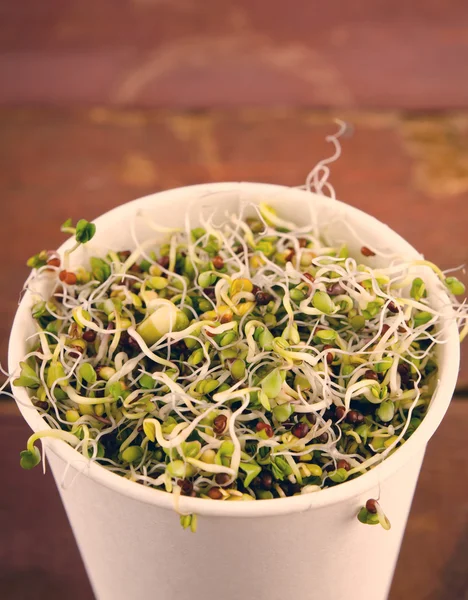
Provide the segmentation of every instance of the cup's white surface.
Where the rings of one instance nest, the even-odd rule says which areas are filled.
[[[73,481],[74,469],[69,469],[65,477],[65,489],[61,488],[66,463],[52,452],[48,452],[48,457],[96,595],[99,600],[130,600],[144,598],[169,600],[386,600],[424,452],[424,447],[406,465],[370,493],[375,497],[380,492],[392,522],[392,530],[386,531],[379,526],[363,526],[354,516],[370,495],[365,493],[346,502],[288,515],[251,518],[200,517],[197,534],[182,530],[176,517],[172,512],[116,493],[82,475]]]
[[[161,600],[266,599],[377,600],[386,598],[426,444],[445,414],[455,386],[459,361],[458,338],[455,323],[447,333],[447,343],[440,348],[439,362],[441,383],[434,397],[429,414],[413,436],[397,452],[364,476],[319,493],[266,501],[229,503],[187,498],[181,498],[182,511],[200,514],[199,530],[195,535],[181,529],[171,495],[141,486],[89,463],[65,443],[55,440],[45,441],[51,466],[98,600],[120,600],[152,596]],[[129,224],[137,210],[149,211],[162,225],[181,226],[188,209],[193,216],[192,227],[200,210],[235,209],[241,198],[267,202],[278,208],[282,214],[298,223],[316,222],[318,227],[335,241],[346,241],[352,253],[358,253],[362,243],[408,257],[418,257],[416,250],[386,226],[352,207],[296,189],[261,184],[227,183],[189,187],[153,195],[117,208],[96,220],[97,233],[89,248],[73,256],[78,263],[87,251],[91,254],[111,247],[123,249],[133,246]],[[27,293],[18,310],[11,335],[9,351],[9,370],[14,372],[27,350],[26,338],[33,330],[30,314],[31,297]],[[388,533],[378,526],[364,526],[356,520],[357,511],[369,497],[379,497],[393,527]],[[33,430],[45,429],[46,425],[34,409],[24,388],[14,388],[19,408]],[[137,236],[144,238],[153,235],[143,218],[136,225]],[[433,303],[441,309],[445,298],[439,290]]]

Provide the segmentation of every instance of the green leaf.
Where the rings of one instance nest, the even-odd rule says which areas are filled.
[[[348,472],[343,468],[340,468],[335,471],[329,474],[329,478],[334,482],[337,483],[341,483],[347,480],[348,476]]]
[[[249,486],[255,477],[259,475],[261,471],[261,467],[255,463],[245,463],[241,462],[239,466],[246,473],[246,477],[243,483],[245,487]]]
[[[455,277],[447,277],[445,280],[445,284],[446,286],[453,295],[463,295],[465,292],[465,285]]]
[[[281,482],[284,478],[289,476],[292,472],[292,470],[285,458],[281,456],[278,456],[273,459],[271,463],[272,470],[274,477]]]
[[[20,373],[20,377],[13,381],[13,385],[17,387],[26,387],[36,389],[40,386],[41,382],[35,371],[25,362],[20,362],[21,371]]]
[[[82,219],[77,222],[75,236],[77,242],[84,244],[90,241],[94,237],[96,230],[95,224],[91,223],[84,219]]]
[[[47,313],[46,303],[45,301],[42,301],[35,303],[32,308],[32,314],[33,318],[37,319],[43,316]]]
[[[118,400],[121,396],[123,389],[121,382],[116,382],[110,385],[108,390],[109,392],[115,400]]]
[[[72,220],[73,219],[69,218],[61,225],[61,232],[69,232],[66,230],[73,229],[73,225]]]
[[[31,470],[41,462],[41,456],[39,451],[35,446],[33,451],[27,450],[20,452],[20,465],[23,469],[27,470]]]
[[[48,251],[44,250],[31,257],[27,260],[27,266],[31,268],[35,268],[37,269],[47,264],[48,256],[47,252]]]
[[[105,281],[109,278],[111,274],[111,270],[109,264],[105,260],[95,257],[91,257],[90,261],[93,278],[101,282],[101,283]]]
[[[91,384],[95,383],[97,379],[97,374],[93,367],[90,363],[82,363],[79,368],[78,371],[79,376],[88,383]]]

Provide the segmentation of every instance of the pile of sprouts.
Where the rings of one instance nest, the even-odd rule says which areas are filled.
[[[361,476],[392,453],[412,435],[425,417],[438,380],[437,348],[452,320],[434,307],[424,274],[433,271],[444,286],[465,336],[466,308],[454,298],[464,293],[464,285],[425,260],[394,260],[382,269],[371,266],[376,250],[363,246],[358,256],[350,256],[346,246],[329,244],[312,228],[285,220],[268,205],[244,203],[238,213],[226,214],[223,223],[216,225],[211,217],[201,218],[198,226],[169,231],[160,244],[139,243],[130,249],[112,249],[71,271],[68,254],[93,238],[96,226],[83,220],[74,227],[68,221],[62,229],[76,237],[76,245],[63,256],[44,251],[29,260],[34,280],[56,281],[51,297],[35,295],[32,313],[37,332],[28,340],[31,346],[12,385],[28,388],[33,404],[49,427],[32,435],[20,460],[27,470],[40,463],[41,455],[35,444],[41,437],[58,437],[107,470],[154,489],[216,501],[256,501],[313,493]],[[390,525],[376,500],[370,500],[357,516],[363,523]],[[194,515],[181,516],[182,526],[196,528]],[[307,180],[320,184],[320,168]]]

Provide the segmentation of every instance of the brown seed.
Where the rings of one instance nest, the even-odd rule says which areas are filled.
[[[339,283],[335,283],[327,287],[327,290],[328,294],[333,296],[336,295],[340,295],[345,293],[345,291]]]
[[[298,243],[300,248],[305,248],[307,246],[308,240],[305,238],[298,238]]]
[[[227,419],[226,415],[222,414],[220,415],[219,415],[214,419],[213,428],[214,433],[218,435],[223,433],[226,427],[227,421]]]
[[[401,377],[402,376],[407,377],[409,374],[409,367],[404,363],[400,363],[397,368],[397,370]]]
[[[399,312],[399,308],[397,307],[393,301],[391,301],[387,306],[388,310],[392,312],[393,313],[397,313]]]
[[[306,417],[310,424],[315,424],[316,420],[316,416],[312,413],[308,413],[307,412]]]
[[[121,261],[123,262],[130,257],[131,253],[131,251],[129,250],[122,250],[124,251],[120,251],[117,253],[120,260]]]
[[[161,256],[157,261],[160,266],[167,269],[169,266],[170,260],[169,256]]]
[[[314,276],[307,272],[306,272],[302,274],[304,278],[308,280],[311,283],[313,283],[315,280]]]
[[[363,422],[364,418],[362,414],[355,410],[350,410],[352,411],[349,411],[346,417],[347,421],[351,424],[358,424]]]
[[[386,324],[383,324],[382,329],[381,336],[385,335],[390,328],[390,325]]]
[[[337,406],[335,412],[335,416],[337,420],[341,420],[345,415],[346,411],[345,407],[341,406]]]
[[[53,257],[47,261],[47,265],[51,266],[52,267],[60,267],[61,263],[60,259],[57,257]]]
[[[222,314],[220,318],[220,322],[221,324],[225,324],[231,322],[233,318],[233,316],[231,312],[227,312]]]
[[[406,332],[406,328],[402,326],[399,326],[397,330],[399,334],[400,333],[404,333]]]
[[[372,250],[367,247],[363,246],[361,249],[361,254],[362,254],[367,257],[371,257],[376,255]]]
[[[34,406],[43,410],[48,410],[49,406],[48,402],[39,400],[33,401],[34,405]]]
[[[212,259],[213,267],[218,270],[223,268],[224,266],[224,261],[222,257],[220,256],[216,256]]]
[[[326,355],[326,359],[328,364],[330,364],[332,363],[334,359],[334,355],[332,352],[328,352]],[[323,350],[330,350],[328,349],[334,350],[334,347],[330,345],[324,345]]]
[[[223,495],[219,487],[212,487],[207,493],[207,494],[211,499],[215,500],[219,500],[223,498]]]
[[[374,499],[369,499],[366,503],[366,507],[367,511],[373,514],[376,514],[377,512],[377,501]]]
[[[137,264],[135,262],[129,269],[130,272],[137,273],[141,273],[142,271],[141,267]]]
[[[77,281],[77,278],[75,274],[71,272],[64,270],[62,270],[59,274],[59,279],[63,282],[68,285],[75,285]]]
[[[379,378],[377,374],[373,370],[369,369],[365,371],[364,376],[365,379],[372,379],[378,381],[379,381]]]
[[[255,285],[253,285],[252,292],[253,295],[255,295],[262,290],[261,289],[259,286]]]
[[[270,490],[273,484],[273,478],[271,473],[267,471],[263,471],[260,476],[261,482],[262,487],[267,490]]]
[[[273,298],[271,294],[267,292],[261,291],[260,291],[255,294],[255,299],[257,304],[262,306],[263,305],[267,305]]]
[[[267,436],[268,437],[270,438],[273,437],[274,433],[273,429],[270,424],[261,421],[256,424],[256,432],[265,431]]]
[[[326,433],[324,433],[322,434],[316,438],[315,438],[318,443],[320,443],[324,444],[328,442],[328,434]]]
[[[288,248],[285,254],[285,261],[287,262],[291,262],[293,259],[295,255],[295,252],[293,248]]]
[[[64,289],[62,285],[58,285],[55,289],[53,293],[53,296],[56,301],[60,303],[64,300],[63,299]]]
[[[309,426],[305,423],[301,422],[298,422],[292,429],[292,434],[296,437],[300,439],[305,437],[308,433],[310,430]]]
[[[337,461],[337,468],[340,469],[344,469],[347,471],[349,471],[351,469],[351,465],[345,460],[343,459],[341,459]]]
[[[215,475],[215,480],[218,485],[222,487],[226,486],[229,482],[231,478],[227,473],[219,473]]]
[[[181,489],[181,494],[184,495],[188,496],[192,494],[193,488],[193,483],[186,479],[178,479],[177,483]]]
[[[91,343],[95,341],[96,337],[96,332],[92,330],[87,330],[82,334],[82,338],[87,342]]]

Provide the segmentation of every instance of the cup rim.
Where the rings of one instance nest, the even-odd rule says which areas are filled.
[[[256,517],[289,514],[336,504],[378,490],[380,483],[402,467],[425,446],[438,427],[450,403],[457,379],[460,356],[458,332],[455,321],[451,324],[443,352],[451,360],[445,359],[439,385],[434,394],[429,411],[418,428],[408,440],[390,456],[361,476],[336,486],[313,493],[261,501],[243,502],[215,502],[204,499],[179,496],[176,508],[174,494],[141,485],[109,471],[102,466],[85,459],[81,454],[63,441],[49,438],[43,440],[46,450],[60,457],[65,463],[98,484],[130,498],[166,509],[176,509],[183,514],[195,513],[199,515],[223,517]],[[283,196],[294,195],[308,203],[312,199],[322,202],[324,197],[302,189],[272,184],[241,182],[223,182],[180,187],[148,195],[116,207],[92,221],[98,226],[107,220],[133,212],[150,201],[168,200],[182,194],[196,198],[214,192],[232,192],[234,188],[238,190],[259,193],[277,193]],[[326,198],[327,202],[335,202],[339,211],[363,219],[367,226],[381,230],[388,244],[396,244],[410,256],[417,258],[421,257],[414,247],[386,225],[365,212],[337,200]],[[29,306],[30,292],[26,292],[17,310],[10,335],[8,352],[9,372],[14,372],[26,352],[24,347],[25,341],[17,333],[24,318],[30,317]],[[22,415],[33,431],[50,428],[33,406],[26,389],[12,387],[16,402]],[[73,243],[69,240],[60,246],[59,253]]]

